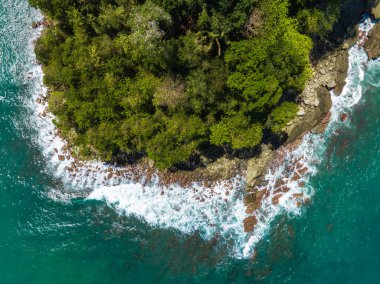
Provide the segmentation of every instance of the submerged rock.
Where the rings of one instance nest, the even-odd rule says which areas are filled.
[[[279,204],[279,199],[284,195],[280,193],[281,194],[275,195],[272,199],[272,204],[277,205],[275,204]]]
[[[348,117],[348,114],[346,113],[342,113],[340,116],[341,121],[343,122],[347,121]]]

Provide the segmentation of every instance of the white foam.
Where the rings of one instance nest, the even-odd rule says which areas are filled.
[[[35,141],[48,161],[48,166],[54,175],[64,182],[64,189],[51,189],[47,196],[55,200],[65,202],[72,198],[84,195],[83,192],[90,189],[91,193],[87,196],[87,200],[103,200],[122,214],[135,216],[146,222],[151,226],[175,230],[187,234],[198,232],[206,240],[218,235],[227,241],[231,240],[237,257],[241,254],[246,235],[243,230],[242,224],[245,216],[245,208],[243,202],[243,195],[245,191],[243,178],[237,177],[230,181],[221,181],[211,188],[206,188],[194,183],[187,189],[174,184],[169,187],[159,185],[158,177],[154,174],[151,180],[147,181],[143,179],[139,182],[134,182],[131,174],[120,168],[114,167],[97,161],[83,162],[82,166],[77,168],[73,171],[68,170],[72,164],[78,162],[65,150],[66,142],[56,135],[57,130],[52,121],[55,117],[46,111],[47,103],[36,103],[37,99],[46,98],[46,89],[42,83],[43,72],[41,66],[34,64],[31,70],[27,72],[26,80],[31,80],[33,85],[33,97],[29,104],[33,112],[32,126],[38,130]],[[35,31],[35,38],[41,34],[41,28]],[[66,156],[63,161],[59,160],[59,155]],[[110,178],[110,170],[112,168],[112,177]],[[31,54],[33,48],[31,43]],[[36,62],[34,56],[32,61]]]
[[[157,176],[148,181],[133,182],[133,175],[118,168],[112,167],[96,161],[86,162],[80,167],[76,167],[70,171],[71,165],[78,162],[64,150],[66,143],[56,134],[57,130],[52,122],[54,116],[47,112],[43,114],[47,104],[37,104],[36,99],[46,97],[46,89],[42,83],[42,68],[36,62],[26,77],[33,82],[33,99],[30,105],[34,114],[32,124],[39,131],[35,141],[41,148],[44,155],[52,172],[64,182],[65,188],[69,190],[69,194],[64,194],[63,190],[53,189],[50,193],[53,199],[66,200],[68,195],[71,199],[77,190],[83,197],[83,190],[90,189],[91,191],[87,198],[94,200],[103,200],[122,214],[135,216],[155,227],[174,229],[187,235],[198,231],[204,239],[209,239],[216,235],[220,235],[226,240],[232,240],[235,249],[234,253],[236,257],[250,257],[258,241],[266,235],[274,218],[284,212],[295,215],[301,214],[302,210],[298,203],[306,200],[313,195],[313,188],[300,184],[300,182],[307,184],[308,178],[316,172],[317,159],[324,151],[324,136],[309,134],[305,136],[301,145],[294,151],[287,153],[283,165],[269,173],[265,177],[269,195],[263,201],[261,208],[252,214],[257,217],[258,221],[253,234],[247,235],[243,230],[243,220],[247,216],[242,198],[245,191],[244,181],[239,177],[229,181],[222,181],[212,188],[207,188],[194,184],[188,188],[182,188],[177,185],[166,187],[160,186]],[[329,126],[327,133],[331,131],[339,121],[339,114],[341,110],[349,108],[360,100],[361,92],[360,82],[364,75],[364,65],[367,60],[364,51],[357,46],[350,49],[350,68],[348,73],[347,84],[340,97],[333,96],[332,121]],[[284,193],[277,205],[272,205],[276,180],[288,176],[289,172],[288,166],[297,160],[308,168],[308,174],[297,180],[286,179],[286,185],[290,190]],[[35,33],[36,38],[41,33],[42,29],[38,28]],[[63,161],[59,161],[59,155],[68,156]],[[303,193],[302,199],[294,196]],[[367,29],[368,25],[363,25],[362,29]],[[112,168],[112,174],[110,178],[110,168]],[[122,175],[116,175],[119,170]],[[31,43],[31,55],[33,46]],[[31,60],[35,62],[35,56]]]
[[[195,185],[191,188],[185,189],[175,185],[168,187],[162,187],[154,185],[149,186],[145,186],[139,183],[133,183],[110,187],[102,187],[95,190],[89,195],[88,199],[104,200],[121,213],[128,215],[133,215],[145,221],[153,226],[169,229],[172,228],[186,234],[190,234],[198,231],[203,238],[210,239],[217,235],[236,240],[244,240],[245,236],[242,226],[242,222],[245,216],[244,212],[245,208],[242,199],[242,190],[244,186],[240,179],[234,179],[231,185],[232,190],[226,196],[226,182],[221,182],[211,190],[209,188],[201,187]]]
[[[316,166],[320,163],[319,158],[324,154],[326,147],[325,138],[330,135],[342,124],[340,116],[343,112],[349,113],[351,108],[359,102],[362,96],[362,88],[361,83],[364,79],[365,70],[368,60],[368,56],[361,46],[365,37],[349,50],[349,68],[345,86],[340,96],[336,96],[331,92],[333,105],[331,111],[331,117],[330,122],[324,134],[309,134],[305,135],[301,144],[294,150],[287,153],[282,166],[274,173],[268,173],[265,178],[266,182],[266,189],[269,193],[269,196],[263,200],[261,208],[252,214],[258,219],[258,223],[255,228],[253,233],[245,245],[243,251],[243,257],[249,257],[253,252],[256,245],[266,234],[270,227],[271,222],[281,213],[286,213],[290,215],[296,215],[300,214],[302,209],[297,206],[297,202],[305,201],[313,196],[315,190],[308,185],[308,179],[318,171]],[[286,182],[286,186],[291,189],[283,195],[279,200],[279,204],[273,205],[272,200],[276,189],[275,185],[276,181],[285,177]],[[308,168],[308,173],[296,182],[290,179],[295,175],[293,171],[286,168],[286,165],[294,164],[296,161]],[[358,28],[366,35],[374,25],[369,18],[364,17]],[[295,194],[303,194],[302,198],[294,198]]]

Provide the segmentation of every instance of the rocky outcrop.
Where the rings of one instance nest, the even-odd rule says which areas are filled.
[[[366,41],[364,46],[367,53],[370,59],[374,59],[380,56],[380,23],[376,24],[374,28],[369,32],[368,36],[368,40]]]
[[[332,106],[332,101],[330,92],[324,87],[322,86],[318,88],[317,92],[317,96],[320,103],[319,104],[319,108],[321,112],[322,115],[324,115],[329,112]]]
[[[378,3],[378,4],[372,7],[371,9],[371,13],[375,19],[380,19],[380,3]]]
[[[330,90],[333,90],[335,95],[340,95],[346,83],[346,79],[349,65],[348,53],[348,49],[354,44],[355,40],[349,40],[343,43],[341,48],[327,55],[324,59],[320,60],[316,66],[313,66],[313,78],[309,80],[303,92],[300,96],[301,101],[299,106],[300,112],[304,115],[299,115],[284,129],[288,135],[287,144],[293,143],[308,131],[315,128],[315,133],[323,132],[327,125],[326,116],[327,118],[332,105]]]
[[[257,181],[261,176],[264,170],[270,161],[273,159],[274,151],[270,149],[267,145],[263,145],[262,148],[261,154],[257,157],[251,158],[253,159],[248,160],[247,165],[247,171],[246,178],[247,186],[250,187],[254,187],[257,182]]]
[[[336,58],[336,77],[335,81],[334,92],[337,96],[341,94],[346,83],[347,74],[349,65],[349,55],[347,51],[346,50],[348,49],[344,49],[340,52],[339,52]],[[347,46],[348,48],[348,43]]]

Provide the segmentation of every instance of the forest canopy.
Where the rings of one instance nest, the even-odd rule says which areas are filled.
[[[295,95],[300,93],[311,74],[309,55],[312,45],[312,39],[325,37],[339,16],[336,1],[328,1],[328,5],[320,5],[319,1],[293,0],[226,0],[215,1],[194,0],[29,0],[32,6],[40,8],[51,23],[37,42],[35,48],[38,59],[44,66],[44,82],[50,89],[49,108],[56,117],[55,124],[81,156],[101,159],[111,162],[121,156],[147,155],[160,168],[169,168],[187,161],[192,157],[213,146],[237,150],[254,148],[261,143],[265,133],[280,133],[286,124],[293,119],[298,109],[294,101]]]

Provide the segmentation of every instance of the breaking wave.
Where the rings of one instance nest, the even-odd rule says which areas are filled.
[[[349,51],[349,68],[345,86],[340,96],[336,96],[332,91],[331,94],[333,104],[325,123],[329,122],[325,131],[321,134],[315,134],[309,133],[304,136],[300,145],[291,150],[283,149],[283,153],[277,153],[282,166],[271,168],[265,177],[265,182],[258,189],[261,204],[259,209],[253,211],[250,215],[256,224],[253,232],[244,246],[243,252],[244,258],[252,255],[256,244],[265,236],[270,228],[271,222],[280,214],[286,213],[291,216],[301,214],[302,210],[301,204],[308,202],[313,195],[315,190],[308,184],[309,178],[317,173],[320,162],[320,157],[323,157],[327,146],[326,140],[333,135],[338,135],[336,131],[344,123],[349,127],[348,117],[353,106],[359,102],[362,96],[362,83],[368,62],[368,57],[362,46],[363,39],[358,41]],[[365,34],[374,26],[369,17],[364,17],[359,26],[359,30]],[[342,119],[344,113],[347,117]]]
[[[48,161],[49,170],[64,183],[63,189],[52,189],[49,194],[51,198],[61,201],[67,201],[74,197],[84,197],[88,200],[103,200],[121,214],[136,216],[154,227],[173,229],[186,234],[197,232],[206,240],[218,236],[234,244],[234,257],[249,257],[253,252],[256,244],[267,234],[271,223],[277,215],[285,213],[296,215],[302,212],[301,204],[306,202],[314,194],[314,189],[308,185],[308,178],[317,172],[318,158],[322,156],[326,146],[325,139],[333,134],[340,123],[340,115],[342,111],[349,113],[351,107],[359,102],[362,92],[360,83],[363,79],[365,66],[368,59],[363,49],[358,44],[349,50],[349,67],[347,83],[340,97],[332,94],[333,106],[331,112],[331,121],[324,134],[306,134],[301,144],[295,149],[282,153],[281,164],[276,167],[272,167],[266,175],[264,184],[258,189],[261,195],[260,209],[249,211],[242,200],[245,195],[245,181],[240,176],[228,181],[221,181],[211,188],[195,183],[187,188],[174,184],[167,186],[160,185],[158,176],[153,175],[152,179],[146,179],[143,175],[137,183],[133,173],[123,168],[113,167],[97,161],[89,162],[80,162],[73,158],[64,140],[60,136],[53,123],[54,116],[47,111],[46,95],[47,91],[42,82],[43,73],[41,67],[37,64],[33,48],[33,41],[42,33],[42,26],[34,31],[34,37],[30,44],[31,67],[26,76],[31,83],[33,96],[30,102],[30,108],[33,112],[32,125],[37,131],[35,141]],[[243,220],[247,217],[254,217],[255,228],[252,234],[244,233]],[[360,25],[361,30],[368,31],[371,25],[368,19]],[[41,20],[42,16],[36,13],[36,19]]]

